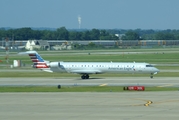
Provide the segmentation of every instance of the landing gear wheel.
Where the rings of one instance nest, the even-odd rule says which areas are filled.
[[[86,75],[82,75],[81,78],[82,79],[89,79],[89,75],[87,73]]]
[[[81,79],[85,79],[85,78],[84,74],[82,77],[81,75]]]
[[[153,78],[153,76],[150,76],[150,78]]]
[[[84,76],[87,78],[85,79],[89,79],[89,75]]]

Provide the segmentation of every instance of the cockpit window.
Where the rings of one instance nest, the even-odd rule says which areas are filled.
[[[146,67],[154,67],[151,65],[146,65]]]

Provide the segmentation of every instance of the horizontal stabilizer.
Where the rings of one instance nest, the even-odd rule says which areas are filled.
[[[36,51],[27,51],[25,52],[21,52],[17,53],[20,55],[27,54],[35,54],[33,53],[38,54]]]

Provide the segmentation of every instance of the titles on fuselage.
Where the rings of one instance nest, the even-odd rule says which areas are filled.
[[[135,70],[133,68],[127,67],[110,67],[107,69],[112,70],[127,70],[125,71]]]
[[[69,65],[65,64],[67,65],[61,65],[68,69],[71,68],[71,69],[76,68],[103,68],[101,69],[105,68],[103,69],[114,70],[118,70],[125,71],[123,70],[128,71],[136,70],[134,68],[134,65],[99,65],[101,64],[97,65],[93,65],[89,64],[91,65],[82,64],[84,65],[80,64],[75,64],[77,65],[73,64],[67,64]]]

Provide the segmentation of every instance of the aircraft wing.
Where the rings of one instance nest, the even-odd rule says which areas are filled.
[[[52,70],[42,69],[40,70],[47,72],[52,72],[50,73],[54,72]]]
[[[99,70],[72,70],[69,72],[73,73],[82,74],[99,74],[103,72]]]

